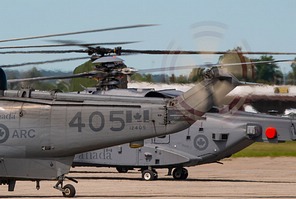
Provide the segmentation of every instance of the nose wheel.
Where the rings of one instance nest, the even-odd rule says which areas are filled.
[[[78,181],[72,178],[63,176],[60,176],[58,179],[58,181],[54,187],[52,187],[60,191],[61,191],[64,197],[74,197],[76,193],[75,187],[74,186],[70,184],[65,184],[67,185],[63,186],[63,182],[65,178],[66,178],[76,183],[78,183]]]
[[[73,185],[69,184],[65,185],[62,189],[63,189],[62,193],[64,197],[74,197],[76,193],[75,187]]]

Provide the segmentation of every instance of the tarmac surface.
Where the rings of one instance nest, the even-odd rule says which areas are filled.
[[[189,173],[188,180],[180,181],[173,180],[172,176],[166,176],[168,169],[158,169],[158,180],[152,181],[147,181],[141,180],[141,173],[136,170],[130,171],[125,174],[118,174],[114,168],[105,168],[79,167],[71,169],[69,176],[76,178],[80,183],[76,184],[70,181],[65,181],[64,185],[69,183],[75,186],[77,192],[75,198],[83,199],[96,198],[122,198],[126,199],[137,198],[145,198],[162,199],[167,198],[171,199],[180,198],[204,198],[208,199],[225,198],[288,198],[296,198],[296,158],[281,157],[279,158],[233,158],[222,160],[223,165],[217,163],[198,166],[188,168]],[[17,181],[15,192],[7,192],[7,186],[0,186],[0,198],[63,198],[61,193],[51,187],[57,182],[53,181],[41,181],[41,189],[37,191],[35,188],[35,183],[30,181],[26,182],[22,181]]]

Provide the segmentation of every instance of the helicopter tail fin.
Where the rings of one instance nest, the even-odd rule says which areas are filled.
[[[220,105],[226,95],[236,87],[240,83],[235,77],[228,73],[224,72],[220,69],[216,68],[211,68],[213,69],[208,70],[205,75],[206,79],[195,86],[186,92],[179,96],[175,98],[171,101],[171,105],[176,109],[181,112],[188,122],[192,123],[199,119],[203,116],[205,112],[209,111],[214,105]]]
[[[255,66],[250,58],[247,57],[243,55],[243,53],[239,50],[232,50],[220,57],[219,62],[221,65],[221,69],[226,72],[230,73],[236,77],[237,78],[246,81],[253,81],[255,78],[256,73]]]

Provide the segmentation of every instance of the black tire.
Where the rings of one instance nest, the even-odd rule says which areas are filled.
[[[155,172],[154,172],[150,170],[144,170],[142,173],[142,179],[148,181],[154,180],[155,178]]]
[[[128,168],[124,167],[116,167],[116,170],[120,173],[127,173],[128,172]]]
[[[76,193],[75,187],[73,185],[69,184],[68,184],[64,186],[63,189],[64,191],[62,192],[64,197],[74,197]]]
[[[175,168],[173,171],[173,178],[177,180],[183,179],[182,178],[182,168]]]
[[[154,180],[157,180],[158,178],[158,174],[156,170],[154,169],[152,169],[152,170],[154,174]]]
[[[186,168],[182,168],[181,180],[182,179],[183,180],[187,179],[188,175],[188,170]]]

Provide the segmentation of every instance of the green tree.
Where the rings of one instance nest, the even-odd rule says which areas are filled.
[[[291,69],[293,70],[289,72],[287,76],[287,84],[294,85],[296,84],[296,58],[294,58],[294,61],[291,65]]]
[[[198,82],[202,80],[203,78],[202,72],[206,69],[202,68],[194,68],[190,73],[188,79],[189,82]]]
[[[131,80],[134,81],[139,82],[143,82],[144,80],[143,74],[142,76],[140,73],[136,73],[132,75],[131,76]]]
[[[33,69],[27,71],[27,72],[24,73],[24,77],[26,78],[41,77],[42,75],[40,71],[35,67],[31,68]]]
[[[37,90],[50,90],[54,89],[54,85],[49,82],[41,81],[28,81],[30,82],[25,82],[21,83],[21,87],[24,88],[31,88]],[[23,78],[27,78],[42,77],[42,73],[35,67],[33,67],[33,68],[23,73]]]
[[[260,63],[256,64],[256,82],[261,83],[267,83],[278,84],[282,82],[283,76],[282,72],[279,70],[279,66],[275,63]],[[274,60],[273,56],[262,55],[259,59],[253,59],[252,61],[256,62],[261,61],[274,61]]]
[[[143,81],[148,82],[153,82],[153,79],[152,74],[145,74],[144,73],[143,78],[144,76]]]
[[[175,74],[172,74],[169,78],[169,82],[172,83],[176,83],[176,78]]]
[[[188,78],[186,75],[179,75],[176,79],[176,83],[185,84],[185,83],[189,83]]]
[[[82,87],[92,87],[96,86],[98,82],[94,79],[91,78],[91,79],[84,77],[82,78],[74,78],[70,80],[70,91],[81,91],[85,89]],[[92,71],[94,66],[93,65],[91,61],[88,61],[83,64],[82,64],[74,69],[73,74],[75,74]]]

